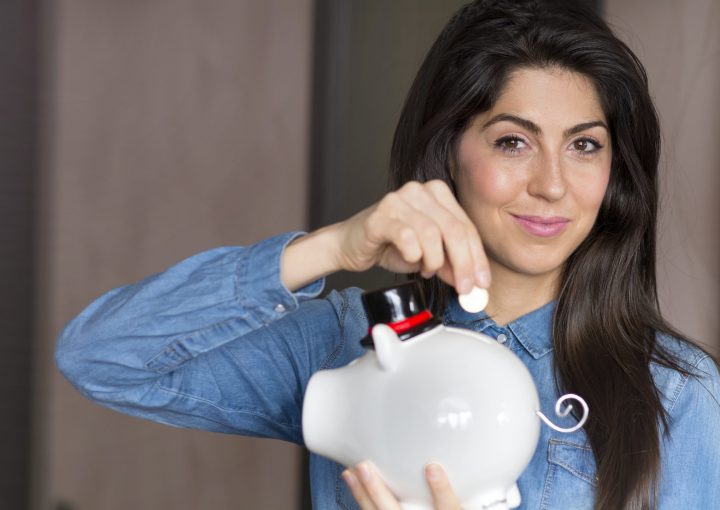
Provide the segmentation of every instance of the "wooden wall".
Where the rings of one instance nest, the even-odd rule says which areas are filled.
[[[0,507],[22,509],[27,508],[31,473],[28,452],[31,440],[33,341],[33,305],[35,276],[33,271],[34,235],[35,176],[38,162],[36,155],[38,109],[36,104],[38,53],[37,45],[38,27],[36,2],[29,0],[8,0],[0,3],[0,155],[2,159],[0,170],[0,324],[2,331],[0,338],[0,387],[3,393],[3,407],[0,427]]]
[[[51,349],[59,329],[96,296],[116,286],[142,278],[199,251],[221,245],[246,244],[275,233],[306,227],[313,4],[311,0],[158,0],[135,2],[108,0],[63,0],[45,3],[43,84],[46,108],[39,214],[39,356],[36,449],[36,484],[34,508],[78,510],[292,508],[299,503],[300,450],[289,444],[175,429],[119,415],[84,400],[52,367]]]

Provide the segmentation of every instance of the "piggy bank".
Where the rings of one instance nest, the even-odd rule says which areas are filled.
[[[567,416],[572,406],[560,409],[566,399],[577,400],[583,407],[581,419],[573,428],[563,429],[555,426],[540,412],[538,393],[532,377],[522,361],[507,348],[485,335],[466,330],[444,326],[426,309],[419,285],[412,283],[363,294],[363,301],[371,326],[370,334],[361,342],[369,348],[365,354],[343,368],[319,371],[310,378],[304,398],[302,424],[305,443],[309,450],[350,467],[364,460],[372,461],[405,510],[431,510],[432,498],[424,476],[424,465],[438,461],[445,469],[465,510],[500,510],[518,507],[522,498],[515,483],[530,461],[538,442],[541,420],[558,431],[571,432],[581,427],[587,418],[588,410],[583,400],[575,395],[565,395],[556,402],[555,411],[559,416]]]

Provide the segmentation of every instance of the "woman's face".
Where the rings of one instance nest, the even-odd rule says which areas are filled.
[[[557,276],[566,260],[588,234],[595,220],[608,184],[612,155],[607,123],[594,87],[583,75],[557,68],[544,69],[522,69],[511,74],[503,93],[492,109],[476,116],[460,138],[458,150],[458,168],[453,172],[459,201],[477,227],[489,258],[494,278],[505,272],[530,276]]]

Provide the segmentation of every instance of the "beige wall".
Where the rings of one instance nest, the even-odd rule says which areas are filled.
[[[680,329],[694,338],[707,344],[720,354],[720,226],[720,144],[718,140],[720,128],[720,4],[717,0],[606,0],[606,17],[645,64],[663,127],[664,141],[662,172],[662,212],[658,251],[658,273],[662,307],[668,319]]]
[[[41,180],[39,317],[38,412],[41,424],[35,435],[37,471],[34,507],[46,509],[63,500],[79,510],[295,508],[299,500],[299,449],[283,443],[173,429],[122,416],[84,401],[54,369],[50,357],[54,339],[61,326],[101,292],[160,270],[192,253],[219,245],[244,244],[283,230],[305,228],[313,0],[158,0],[135,2],[108,0],[64,0],[46,3],[43,77],[47,128],[43,135],[44,160]]]

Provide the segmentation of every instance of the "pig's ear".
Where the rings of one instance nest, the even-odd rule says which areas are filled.
[[[384,324],[377,324],[372,329],[372,335],[377,359],[381,369],[385,371],[395,371],[399,365],[400,359],[400,349],[402,342],[394,331],[388,326]]]

